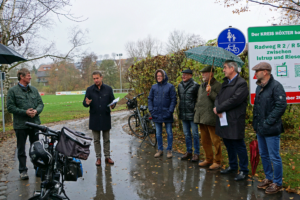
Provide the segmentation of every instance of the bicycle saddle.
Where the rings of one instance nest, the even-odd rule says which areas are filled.
[[[145,111],[148,109],[148,106],[141,105],[140,108],[140,110]]]

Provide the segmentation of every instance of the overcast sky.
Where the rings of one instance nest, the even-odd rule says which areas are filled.
[[[93,52],[97,55],[111,54],[112,52],[119,53],[123,53],[123,58],[127,57],[125,50],[125,44],[129,41],[136,41],[144,38],[149,35],[165,43],[170,32],[176,29],[183,30],[188,33],[198,34],[205,40],[215,39],[222,30],[230,26],[240,29],[247,36],[247,27],[258,26],[264,26],[271,25],[272,22],[268,21],[276,13],[269,11],[269,7],[265,7],[255,4],[249,4],[251,12],[245,13],[238,15],[232,13],[232,8],[226,8],[222,5],[218,4],[213,0],[141,0],[113,0],[109,1],[105,0],[72,0],[72,13],[83,18],[89,18],[86,21],[78,23],[62,18],[60,22],[56,17],[54,17],[55,25],[49,30],[43,30],[42,33],[48,40],[52,40],[56,42],[56,47],[60,53],[66,53],[70,47],[67,40],[68,32],[71,27],[78,26],[89,31],[88,39],[91,43],[82,48],[82,49],[88,52]],[[44,59],[38,64],[51,62],[51,59]]]

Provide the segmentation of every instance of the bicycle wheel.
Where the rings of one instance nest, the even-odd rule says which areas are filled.
[[[152,120],[148,120],[146,121],[147,125],[147,137],[149,141],[152,146],[156,146],[157,142],[156,135],[156,130],[154,124]]]
[[[143,130],[142,132],[142,127],[140,126],[140,122],[139,118],[135,115],[131,115],[128,120],[128,124],[131,131],[138,137],[143,137],[144,135]]]

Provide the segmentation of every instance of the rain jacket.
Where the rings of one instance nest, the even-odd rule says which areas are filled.
[[[213,78],[210,83],[211,87],[211,91],[208,96],[206,90],[207,83],[205,83],[201,84],[198,92],[198,96],[195,108],[194,121],[194,123],[207,125],[214,126],[216,125],[216,119],[217,115],[213,112],[214,104],[215,99],[221,88],[221,83],[219,82],[214,78]]]
[[[197,99],[197,95],[199,87],[199,84],[196,82],[191,78],[191,79],[187,81],[186,86],[184,86],[183,81],[179,84],[178,89],[178,93],[180,101],[179,104],[179,119],[184,120],[188,120],[193,121],[194,119],[194,110]]]
[[[167,75],[164,70],[158,69],[155,73],[155,78],[157,82],[157,80],[156,76],[159,71],[163,74],[163,81],[152,86],[148,98],[148,107],[150,112],[152,116],[153,122],[160,123],[173,123],[173,115],[175,107],[177,103],[176,93],[175,88],[172,84],[168,83],[168,79]]]
[[[279,135],[284,132],[281,116],[283,115],[287,106],[286,95],[282,84],[275,80],[271,74],[271,77],[266,85],[263,88],[258,81],[257,83],[258,85],[256,89],[256,95],[254,104],[253,115],[253,127],[257,134],[267,137],[270,136],[275,136]]]

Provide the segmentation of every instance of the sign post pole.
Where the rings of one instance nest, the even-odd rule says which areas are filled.
[[[4,102],[3,87],[3,82],[5,75],[5,73],[0,71],[1,88],[1,100],[2,104],[1,102],[2,106],[2,116],[3,128],[3,132],[5,132],[5,125],[4,110]]]

